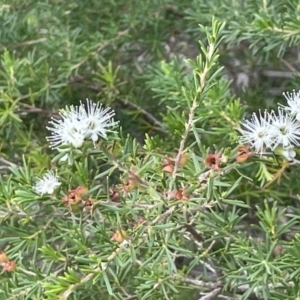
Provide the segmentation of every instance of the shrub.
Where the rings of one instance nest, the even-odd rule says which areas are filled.
[[[183,0],[171,1],[23,1],[15,0],[0,6],[1,26],[1,73],[0,134],[1,138],[0,225],[1,299],[185,299],[299,299],[300,241],[298,207],[299,103],[297,63],[295,59],[299,36],[297,1],[256,2]]]

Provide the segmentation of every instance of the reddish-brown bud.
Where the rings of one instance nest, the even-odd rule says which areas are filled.
[[[167,158],[163,163],[162,166],[162,170],[166,173],[173,173],[174,169],[174,164],[172,159],[171,158]]]
[[[138,220],[136,221],[131,222],[131,223],[133,227],[133,229],[135,229],[140,225],[144,225],[146,224],[146,220],[145,217],[141,216],[138,216]]]
[[[91,197],[90,197],[86,200],[84,200],[82,201],[83,205],[83,209],[86,211],[90,212],[92,215],[93,211],[94,208],[95,204],[95,203]]]
[[[125,184],[124,185],[125,190],[130,191],[135,190],[133,189],[137,188],[138,184],[138,180],[137,178],[129,177]]]
[[[127,232],[124,230],[116,230],[114,234],[110,240],[113,241],[119,242],[120,243],[129,238]]]
[[[0,263],[7,262],[8,260],[8,259],[5,253],[4,252],[0,252]]]
[[[62,199],[65,203],[65,205],[69,207],[72,206],[77,206],[78,203],[83,200],[83,195],[88,191],[86,187],[82,186],[78,186],[76,189],[70,190],[69,190],[67,195],[62,198]]]
[[[177,190],[175,194],[176,201],[177,200],[183,200],[185,201],[189,200],[190,196],[190,194],[186,193],[185,193],[183,188],[181,188]]]
[[[179,167],[181,167],[185,166],[189,159],[189,156],[185,153],[184,153],[180,155],[179,162]]]
[[[242,146],[242,145],[238,147],[237,151],[238,155],[237,154],[236,160],[238,163],[242,163],[249,159],[252,155],[252,152],[249,151],[250,146]]]
[[[88,190],[87,189],[85,186],[78,186],[74,191],[74,192],[76,196],[77,197],[81,197],[85,194],[86,194]]]
[[[219,152],[215,154],[208,154],[206,158],[205,159],[205,166],[210,169],[217,171],[222,171],[222,168],[220,166],[220,160],[221,152]]]
[[[110,188],[109,193],[110,193],[109,196],[111,201],[114,202],[120,202],[121,200],[120,193],[115,190],[112,188]]]

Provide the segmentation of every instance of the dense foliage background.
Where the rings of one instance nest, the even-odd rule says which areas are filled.
[[[234,162],[240,134],[240,121],[259,109],[270,109],[285,101],[282,92],[299,88],[300,5],[297,0],[249,1],[219,0],[131,0],[41,1],[11,0],[0,2],[0,145],[1,149],[0,224],[0,250],[17,265],[11,272],[5,271],[0,274],[0,299],[183,299],[187,297],[198,299],[299,299],[300,236],[296,234],[299,227],[298,164],[290,165],[279,157],[256,157],[241,164]],[[93,147],[73,153],[72,165],[60,164],[46,141],[48,121],[67,105],[76,105],[87,98],[113,108],[120,123],[119,133]],[[32,191],[36,178],[51,168],[57,168],[63,183],[55,197],[39,196]],[[62,198],[71,190],[84,186],[88,191],[78,207],[62,206]],[[219,151],[223,153],[224,172],[208,173],[206,156]],[[90,200],[93,209],[83,208]]]

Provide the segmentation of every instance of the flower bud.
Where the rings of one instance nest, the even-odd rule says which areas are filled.
[[[126,189],[127,191],[131,191],[135,189],[136,187],[137,189],[138,183],[138,182],[137,178],[131,177],[130,176],[125,184]]]
[[[83,205],[83,210],[91,213],[92,215],[93,211],[94,208],[95,204],[95,203],[91,197],[90,197],[86,200],[84,200],[82,201]]]
[[[119,230],[115,231],[115,232],[112,238],[111,237],[111,241],[115,241],[120,243],[129,238],[127,232],[124,230]]]
[[[181,167],[185,166],[189,159],[189,156],[185,153],[184,153],[180,155],[179,162],[179,167]]]
[[[167,158],[163,163],[162,166],[162,170],[166,173],[173,173],[174,169],[174,167],[173,160],[171,158]]]
[[[107,149],[109,153],[115,157],[116,157],[120,154],[121,150],[121,149],[120,145],[119,145],[114,142],[113,144],[107,146]]]
[[[144,225],[146,224],[146,220],[145,217],[141,216],[138,216],[138,220],[136,221],[131,222],[131,223],[133,227],[133,229],[135,229],[140,225]]]
[[[242,163],[249,159],[252,155],[252,152],[249,151],[250,146],[244,147],[246,146],[239,146],[237,150],[238,156],[237,155],[236,160],[238,163]]]
[[[7,262],[8,260],[8,259],[5,253],[4,252],[0,252],[0,263]]]
[[[76,196],[78,197],[82,197],[86,192],[87,194],[88,189],[84,186],[78,186],[75,190],[75,192],[74,190]]]

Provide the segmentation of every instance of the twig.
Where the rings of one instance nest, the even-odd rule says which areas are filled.
[[[91,273],[87,275],[80,280],[80,282],[70,285],[67,290],[62,293],[59,297],[58,299],[61,300],[66,300],[73,291],[79,286],[87,282],[98,272],[106,271],[105,270],[109,262],[113,260],[121,251],[124,247],[130,245],[131,242],[127,240],[124,240],[114,252],[107,258],[107,262],[102,264],[101,268],[99,267],[98,267]]]
[[[27,239],[32,240],[38,235],[41,233],[46,231],[46,230],[52,222],[54,218],[53,216],[45,225],[44,227],[43,225],[43,228],[36,232],[32,235],[26,238]]]
[[[113,163],[118,169],[124,172],[126,172],[131,176],[137,180],[138,182],[146,187],[150,186],[149,185],[149,183],[141,179],[136,173],[129,169],[123,164],[115,157],[108,152],[105,147],[102,147],[103,152],[104,152]]]
[[[17,167],[17,165],[7,160],[2,157],[0,157],[0,162],[1,162],[11,167]]]
[[[199,85],[197,88],[196,94],[192,102],[192,104],[190,108],[188,121],[185,125],[185,131],[182,138],[176,159],[175,160],[174,168],[172,174],[172,179],[170,183],[170,187],[169,190],[172,191],[173,187],[176,177],[177,172],[180,162],[181,157],[182,157],[186,141],[191,128],[194,121],[194,117],[195,111],[198,105],[198,97],[203,91],[205,87],[206,83],[206,77],[209,71],[209,63],[213,56],[215,50],[215,46],[214,44],[210,44],[208,50],[208,54],[204,68],[202,72],[197,74],[199,77]]]
[[[116,36],[98,45],[97,50],[97,51],[92,52],[87,56],[79,62],[71,67],[70,69],[73,70],[78,68],[86,62],[90,57],[91,56],[97,56],[101,50],[102,50],[113,42],[119,39],[120,37],[125,35],[128,34],[131,28],[137,24],[133,24],[131,27],[123,31],[119,31]]]
[[[220,295],[219,293],[218,298],[228,300],[236,300],[236,298],[228,297],[230,296]]]
[[[274,285],[275,284],[270,283],[267,285],[269,289],[279,288],[283,288],[283,290],[287,286],[293,287],[295,285],[294,282],[291,281],[284,284],[283,283],[279,283]],[[245,292],[251,287],[250,284],[244,284],[236,287],[239,293],[240,292]],[[267,286],[265,285],[259,285],[253,289],[253,293],[255,294],[260,292],[261,288],[265,288]]]
[[[262,71],[262,74],[267,77],[284,78],[294,78],[295,76],[299,76],[299,73],[295,71],[294,72],[284,71],[267,70],[263,70],[265,71]]]
[[[218,296],[221,291],[221,288],[219,287],[210,292],[198,299],[201,300],[210,300],[217,296]]]
[[[213,240],[208,247],[204,252],[202,255],[203,256],[207,255],[213,246],[215,244],[216,240]]]
[[[31,287],[30,287],[26,289],[21,291],[20,293],[12,295],[9,299],[8,297],[7,300],[12,300],[21,299],[21,297],[25,295],[25,296],[28,295],[29,291],[30,293]]]
[[[293,65],[284,59],[282,58],[280,58],[281,62],[288,68],[293,72],[294,72],[294,76],[299,76],[299,73],[295,67],[293,67]]]
[[[189,232],[194,238],[198,243],[202,245],[202,242],[204,242],[204,239],[201,233],[196,230],[191,224],[186,224],[185,227],[187,232]]]
[[[0,166],[0,171],[3,170],[8,170],[11,168],[8,166]],[[4,173],[4,172],[3,171],[3,173]]]
[[[195,110],[197,107],[197,102],[196,98],[195,98],[190,109],[188,122],[185,125],[185,131],[181,141],[177,156],[176,157],[174,167],[172,174],[172,179],[170,187],[170,190],[172,190],[172,187],[175,181],[177,170],[178,170],[181,157],[182,157],[185,144],[187,138],[191,128],[194,120],[194,116]]]
[[[186,283],[188,283],[198,287],[203,287],[210,288],[210,289],[218,287],[222,287],[224,283],[222,282],[208,282],[200,280],[189,278],[183,278],[179,276],[179,279]]]
[[[34,40],[30,40],[19,43],[14,44],[10,47],[17,48],[15,47],[26,46],[31,45],[47,41],[47,38],[41,38]]]
[[[127,297],[126,300],[134,299],[138,297],[137,296],[128,294],[124,287],[120,286],[120,288],[126,297]]]
[[[79,286],[87,282],[93,277],[94,273],[91,273],[85,276],[85,277],[81,279],[81,281],[75,284],[70,285],[66,291],[57,298],[60,300],[64,300],[68,299],[69,295]],[[93,271],[98,272],[96,271],[100,272],[101,271],[100,268],[98,268]]]
[[[138,105],[127,100],[122,99],[118,99],[124,104],[130,106],[134,108],[144,115],[156,125],[157,125],[159,130],[166,133],[169,133],[165,125],[158,120],[151,114],[144,109]]]
[[[202,242],[200,242],[192,238],[193,236],[192,234],[188,232],[189,233],[186,233],[183,235],[185,239],[186,239],[193,242],[194,243],[200,248],[198,249],[202,249],[203,247]]]
[[[173,213],[175,209],[175,206],[173,206],[163,213],[155,218],[155,219],[150,222],[149,225],[152,226],[158,222],[163,220]]]
[[[228,117],[224,111],[221,111],[220,116],[221,116],[232,125],[233,129],[237,130],[237,131],[243,135],[244,133],[244,132],[240,127],[239,125],[234,122]]]
[[[103,271],[105,271],[109,263],[110,262],[121,252],[123,248],[131,244],[131,240],[124,240],[114,252],[107,258],[107,262],[103,262],[100,267],[98,267],[91,273],[82,278],[81,281],[75,284],[69,286],[67,290],[63,292],[58,299],[60,300],[64,300],[68,298],[71,293],[79,286],[85,283],[91,279],[95,273]],[[160,221],[164,219],[174,211],[175,207],[173,207],[168,210],[153,220],[147,227],[151,226]],[[145,238],[141,239],[136,247],[143,243],[145,239],[143,239]]]
[[[216,172],[215,171],[211,169],[199,175],[198,180],[199,184],[200,183],[206,184],[207,180],[209,179],[211,175],[215,173],[214,179],[215,178],[216,179],[220,177],[225,174],[227,174],[232,170],[236,168],[236,167],[234,164],[223,169],[222,172],[214,173]]]

